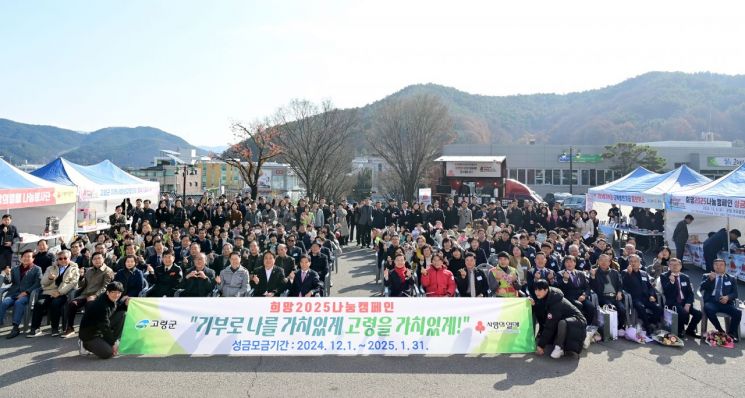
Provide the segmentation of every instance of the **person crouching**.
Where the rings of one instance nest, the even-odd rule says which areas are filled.
[[[554,360],[562,357],[566,351],[573,352],[577,354],[581,352],[586,334],[586,319],[578,308],[565,298],[561,290],[550,286],[545,279],[538,279],[533,286],[536,298],[534,302],[534,315],[539,325],[539,331],[536,346],[536,355],[543,355],[546,345],[553,344],[554,348],[550,355]]]

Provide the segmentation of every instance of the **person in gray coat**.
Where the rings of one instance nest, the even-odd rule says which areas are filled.
[[[472,224],[473,220],[472,211],[467,206],[467,204],[464,200],[461,204],[461,208],[458,211],[458,220],[459,218],[458,226],[459,230],[465,230],[467,224]]]
[[[358,230],[361,237],[361,245],[364,247],[369,248],[371,243],[370,232],[372,220],[372,208],[369,203],[369,199],[367,198],[363,200],[362,205],[359,209],[360,214],[358,224]]]
[[[35,290],[40,289],[42,273],[41,268],[33,263],[34,258],[34,254],[32,250],[24,250],[21,255],[21,264],[11,269],[6,269],[2,271],[3,281],[12,285],[7,289],[5,296],[0,304],[0,325],[5,317],[6,310],[12,306],[14,308],[12,321],[13,325],[12,330],[6,338],[10,339],[16,337],[20,334],[19,326],[23,319],[31,294]]]
[[[249,272],[245,268],[241,266],[241,256],[239,252],[234,252],[230,254],[230,266],[222,269],[219,276],[216,277],[215,281],[219,288],[222,297],[241,297],[247,295],[249,283]]]

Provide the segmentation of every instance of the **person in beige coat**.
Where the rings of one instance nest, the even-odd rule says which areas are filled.
[[[96,252],[92,255],[91,261],[92,267],[88,268],[85,273],[83,279],[80,283],[79,290],[76,294],[74,299],[67,302],[65,309],[67,317],[65,331],[59,336],[65,338],[72,337],[75,333],[73,326],[77,311],[86,306],[87,303],[95,300],[97,296],[106,291],[106,286],[113,281],[114,275],[113,270],[104,264],[105,260],[103,254]]]
[[[27,337],[37,337],[42,335],[41,331],[39,330],[43,316],[48,312],[48,316],[51,324],[51,332],[52,336],[58,336],[60,319],[63,310],[68,298],[68,293],[76,289],[79,279],[79,272],[78,265],[70,260],[71,256],[70,252],[66,250],[62,250],[57,254],[56,261],[48,267],[42,277],[41,282],[42,292],[34,308],[31,329]]]

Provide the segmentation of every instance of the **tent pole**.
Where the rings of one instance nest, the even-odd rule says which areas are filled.
[[[731,217],[727,216],[727,245],[726,252],[729,256],[730,250],[730,243],[731,245],[730,238],[730,218]]]

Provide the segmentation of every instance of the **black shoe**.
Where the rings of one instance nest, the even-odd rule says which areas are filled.
[[[739,343],[739,337],[737,337],[733,336],[732,338],[734,343]]]
[[[687,330],[685,333],[686,336],[689,336],[693,338],[701,338],[702,336],[698,334],[695,330]]]
[[[12,331],[6,337],[6,339],[11,339],[17,337],[19,334],[20,336],[20,331],[18,327],[13,327]]]

